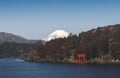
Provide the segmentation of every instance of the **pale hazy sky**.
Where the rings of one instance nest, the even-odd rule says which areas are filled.
[[[0,32],[6,32],[11,33],[22,36],[29,39],[42,39],[48,35],[50,33],[58,29],[62,29],[72,33],[75,34],[77,34],[81,32],[82,31],[86,31],[93,28],[98,28],[96,27],[101,26],[115,24],[120,24],[120,0],[0,0]]]

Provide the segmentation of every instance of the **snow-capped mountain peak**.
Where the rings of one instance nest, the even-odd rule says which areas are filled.
[[[48,36],[48,37],[43,40],[48,41],[59,38],[67,38],[69,35],[69,33],[63,30],[57,30],[55,31],[49,35]]]

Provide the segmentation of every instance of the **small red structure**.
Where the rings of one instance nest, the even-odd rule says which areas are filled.
[[[86,54],[77,54],[77,59],[78,57],[77,63],[80,64],[84,64],[88,63],[87,59],[86,58]]]

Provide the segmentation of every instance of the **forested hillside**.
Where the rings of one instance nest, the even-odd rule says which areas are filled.
[[[21,53],[25,52],[28,51],[26,52],[33,50],[39,45],[43,44],[45,42],[41,40],[29,40],[23,37],[9,33],[4,32],[0,32],[0,58],[4,58],[15,57],[20,57]]]
[[[20,57],[20,56],[23,52],[27,52],[32,51],[38,46],[42,44],[41,40],[40,43],[12,43],[6,42],[2,44],[0,44],[0,58],[5,58],[16,57],[14,58],[19,57]]]
[[[81,53],[85,53],[87,54],[87,58],[90,64],[91,63],[120,63],[120,24],[116,24],[118,25],[113,25],[102,27],[98,27],[97,29],[93,29],[86,32],[83,32],[78,35],[71,35],[67,38],[61,38],[53,40],[52,40],[44,45],[39,46],[35,51],[32,51],[28,53],[24,53],[22,56],[23,59],[28,61],[45,62],[64,62],[75,63],[77,58],[77,54]]]

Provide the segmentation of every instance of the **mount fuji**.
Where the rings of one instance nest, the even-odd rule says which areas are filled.
[[[53,32],[49,35],[48,36],[48,37],[42,40],[47,41],[53,40],[59,38],[66,38],[71,34],[63,30],[57,30]]]

